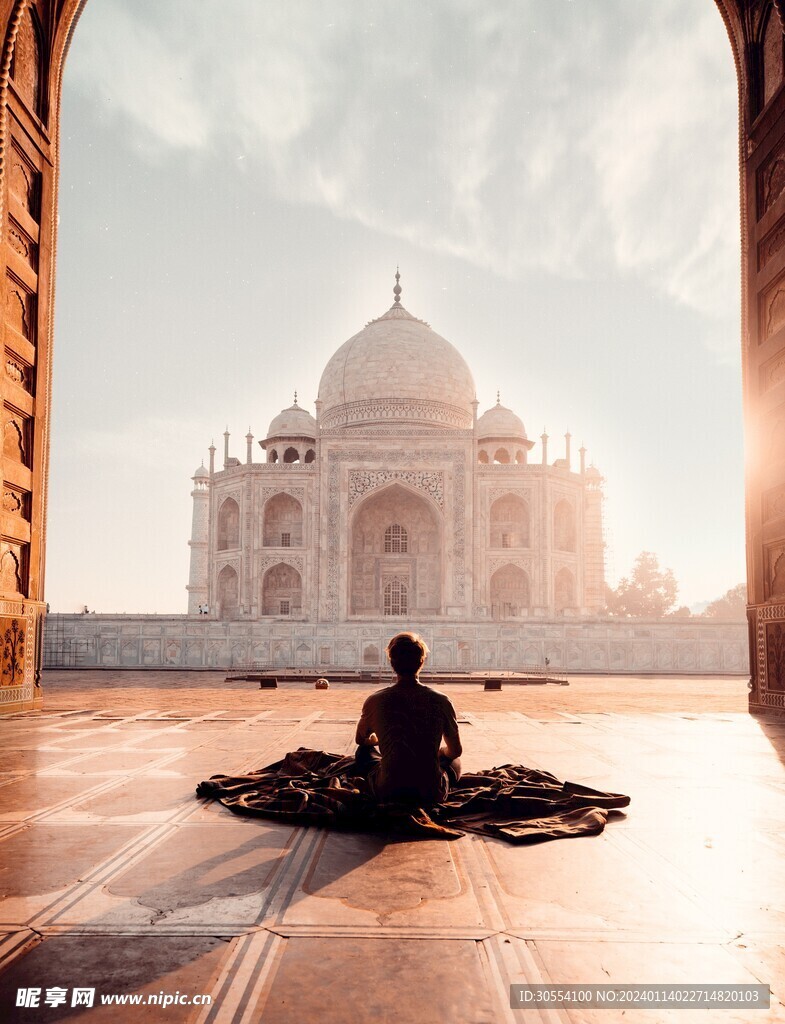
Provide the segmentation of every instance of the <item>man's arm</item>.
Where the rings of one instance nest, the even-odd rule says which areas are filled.
[[[444,717],[443,732],[443,736],[444,742],[440,750],[440,754],[443,754],[451,760],[461,757],[462,751],[462,746],[455,711],[448,699]]]
[[[367,698],[363,706],[356,730],[355,741],[358,745],[363,745],[372,746],[378,743],[378,739],[370,724],[370,709],[371,699]]]

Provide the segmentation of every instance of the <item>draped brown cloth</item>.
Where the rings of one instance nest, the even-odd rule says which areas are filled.
[[[242,776],[216,775],[196,786],[197,797],[217,799],[235,813],[266,818],[290,824],[314,825],[347,830],[394,833],[433,839],[457,839],[469,831],[498,837],[514,844],[530,844],[553,839],[600,834],[606,825],[610,811],[628,806],[629,796],[595,790],[570,782],[561,782],[549,773],[519,765],[507,765],[465,775],[451,788],[446,801],[426,808],[397,803],[379,803],[372,795],[353,757],[300,747],[273,764]]]

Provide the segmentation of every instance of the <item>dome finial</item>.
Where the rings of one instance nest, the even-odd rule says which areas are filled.
[[[298,405],[298,397],[296,389],[294,392],[294,406],[297,407]]]
[[[500,406],[500,390],[497,389],[497,403],[496,401],[497,406]]]
[[[394,301],[394,305],[400,305],[400,296],[402,292],[402,289],[399,283],[400,279],[399,267],[397,265],[395,276],[396,283],[393,290],[395,298]]]

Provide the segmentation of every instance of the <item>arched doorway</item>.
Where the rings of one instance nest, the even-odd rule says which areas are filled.
[[[515,564],[507,564],[496,570],[491,577],[490,588],[491,614],[494,619],[502,619],[517,618],[527,613],[531,605],[531,589],[529,577],[525,570]]]
[[[518,495],[508,494],[495,500],[490,506],[490,547],[495,548],[509,548],[528,547],[530,543],[530,518],[528,501]]]
[[[3,589],[8,613],[26,619],[28,638],[24,686],[3,704],[4,708],[35,706],[42,698],[37,686],[43,594],[44,544],[47,504],[52,318],[57,197],[58,131],[63,65],[72,32],[85,0],[66,0],[59,6],[48,0],[0,0],[5,72],[0,83],[0,169],[3,210],[2,236],[6,266],[19,269],[4,277],[1,302],[6,330],[7,372],[3,379],[3,399],[18,412],[18,446],[5,454],[5,479],[20,505],[10,520],[3,545],[18,567],[18,590]],[[747,566],[753,686],[749,703],[758,710],[785,706],[785,667],[770,656],[773,636],[785,626],[785,605],[772,601],[772,546],[781,543],[785,467],[779,423],[783,404],[781,367],[785,358],[783,207],[785,192],[785,126],[781,30],[774,5],[743,0],[714,0],[727,27],[739,79],[741,176],[744,399],[749,463],[747,479]]]
[[[220,506],[218,514],[217,547],[218,551],[240,548],[240,511],[237,502],[232,498],[227,498]]]
[[[263,514],[263,543],[265,547],[301,547],[303,543],[303,511],[301,503],[291,495],[284,493],[273,495],[265,504]]]
[[[232,620],[238,618],[239,600],[239,583],[237,571],[232,566],[225,566],[219,574],[217,583],[218,591],[218,618],[225,620]]]
[[[350,528],[350,609],[352,615],[379,616],[403,616],[416,612],[421,615],[438,614],[442,605],[441,576],[442,526],[440,517],[427,498],[399,484],[393,484],[374,493],[364,500],[354,514]]]
[[[301,615],[302,609],[302,579],[300,573],[291,565],[282,562],[271,567],[265,572],[262,583],[262,614],[266,616],[288,617]]]
[[[571,610],[576,608],[575,588],[575,578],[572,572],[568,568],[564,567],[556,573],[554,584],[554,603],[556,614],[562,614],[567,610]]]

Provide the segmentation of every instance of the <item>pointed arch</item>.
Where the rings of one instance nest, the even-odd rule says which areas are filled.
[[[225,565],[219,574],[217,583],[218,601],[218,618],[225,620],[237,619],[239,610],[239,581],[237,571],[231,566]]]
[[[442,604],[442,569],[443,521],[432,500],[422,492],[399,481],[395,481],[365,495],[355,508],[350,521],[349,538],[350,551],[349,608],[352,615],[380,615],[385,614],[386,585],[394,577],[399,581],[390,591],[389,606],[399,608],[403,600],[409,613],[438,614]],[[405,587],[405,598],[400,597],[400,586]]]
[[[568,500],[562,499],[555,504],[553,515],[553,546],[560,551],[576,551],[576,519],[574,507]]]
[[[232,498],[226,498],[221,505],[218,514],[217,537],[217,550],[221,551],[239,548],[240,544],[240,510],[237,501]]]
[[[529,576],[525,570],[518,566],[511,563],[507,563],[495,571],[491,577],[490,584],[491,612],[494,619],[516,618],[528,611],[531,605],[531,588]]]
[[[302,608],[302,579],[300,573],[292,566],[284,562],[280,562],[266,570],[262,582],[262,614],[270,616],[288,616],[301,614]]]
[[[572,572],[568,568],[564,567],[556,573],[554,584],[554,605],[557,613],[561,613],[568,609],[574,609],[576,606],[576,589],[575,578]]]
[[[519,495],[508,493],[496,499],[490,506],[490,547],[495,548],[513,548],[530,546],[530,514],[529,503]]]
[[[264,505],[263,514],[263,545],[267,547],[301,547],[303,543],[304,516],[302,504],[293,496],[283,491],[270,497]]]

